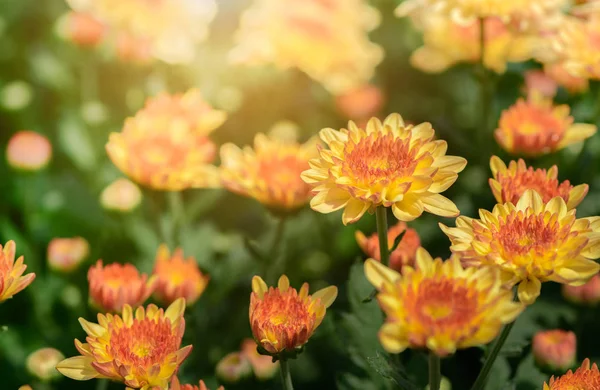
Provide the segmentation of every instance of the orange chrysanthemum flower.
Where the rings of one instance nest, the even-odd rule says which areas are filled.
[[[556,370],[563,371],[573,366],[576,360],[576,337],[573,332],[556,329],[554,330],[540,331],[535,334],[532,341],[532,352],[535,360],[539,366]]]
[[[157,277],[157,283],[154,295],[160,301],[168,304],[181,297],[185,298],[188,305],[195,303],[204,291],[209,281],[210,277],[201,273],[194,257],[184,258],[183,250],[179,248],[171,255],[167,246],[163,244],[159,248],[157,252],[153,274]]]
[[[504,284],[508,287],[518,284],[518,295],[521,302],[531,305],[540,294],[541,282],[548,281],[574,285],[581,285],[599,271],[600,267],[593,259],[600,258],[600,217],[576,219],[574,209],[569,211],[565,202],[561,197],[555,197],[545,204],[539,194],[533,190],[527,190],[515,205],[511,203],[497,204],[491,212],[483,209],[479,210],[480,220],[464,217],[457,218],[455,228],[450,228],[440,224],[441,229],[449,236],[452,243],[451,250],[468,266],[478,266],[487,265],[499,268]]]
[[[252,281],[252,292],[250,302],[249,317],[253,336],[257,344],[266,352],[274,356],[284,353],[289,353],[293,354],[306,343],[323,320],[327,309],[334,301],[337,296],[337,289],[334,285],[320,290],[312,295],[308,294],[309,284],[304,282],[299,292],[295,289],[290,287],[288,277],[283,275],[279,278],[278,287],[268,287],[261,277],[255,275]]]
[[[424,248],[417,250],[416,267],[404,266],[401,274],[372,259],[367,260],[365,264],[365,275],[378,291],[378,301],[386,315],[386,321],[380,330],[379,338],[382,345],[389,353],[398,353],[408,348],[427,348],[441,357],[453,353],[458,349],[481,345],[491,342],[504,324],[511,322],[523,311],[523,305],[513,302],[510,290],[502,288],[499,273],[495,269],[487,267],[463,269],[456,257],[444,262],[439,258],[434,260]]]
[[[10,138],[6,147],[6,158],[9,165],[16,169],[27,171],[37,171],[47,166],[51,159],[52,155],[52,146],[49,140],[43,135],[33,131],[24,130],[16,133]]]
[[[423,123],[417,126],[405,125],[400,114],[390,114],[382,124],[378,118],[372,118],[364,129],[358,128],[353,122],[349,122],[348,129],[335,130],[328,128],[321,130],[320,136],[330,149],[320,149],[320,158],[310,160],[311,169],[302,173],[303,180],[315,187],[313,191],[316,195],[311,201],[311,208],[322,213],[329,213],[345,207],[342,219],[344,224],[356,222],[368,211],[373,211],[376,206],[391,207],[394,214],[399,220],[410,221],[420,216],[423,211],[446,217],[458,216],[459,211],[453,202],[440,194],[452,185],[466,165],[464,157],[446,156],[447,144],[444,140],[434,140],[434,131],[429,123]]]
[[[107,210],[124,213],[130,212],[140,205],[142,198],[142,193],[137,185],[129,180],[124,178],[119,178],[104,188],[100,196],[100,202],[103,208]]]
[[[16,247],[15,242],[11,240],[6,243],[4,247],[0,246],[0,303],[12,297],[24,289],[33,282],[36,276],[35,272],[22,276],[27,267],[24,263],[24,259],[22,255],[14,262],[15,257]]]
[[[172,378],[171,384],[169,390],[210,390],[205,384],[203,380],[200,380],[199,385],[191,385],[189,384],[181,385],[178,378],[176,376]],[[224,390],[224,386],[221,386],[216,389],[219,390]]]
[[[103,266],[102,260],[98,260],[96,264],[89,269],[88,274],[90,301],[92,305],[106,312],[119,312],[123,309],[124,305],[138,306],[143,304],[154,291],[157,281],[157,277],[152,275],[149,279],[146,274],[140,274],[133,264],[123,264],[115,263]]]
[[[58,238],[52,239],[47,248],[47,260],[50,268],[62,272],[71,272],[78,268],[81,264],[89,255],[89,244],[87,240],[81,237],[75,237],[71,238]]]
[[[588,192],[589,187],[586,183],[573,187],[568,180],[561,183],[557,180],[558,174],[558,169],[556,165],[552,166],[547,172],[545,169],[535,169],[532,167],[527,167],[524,160],[510,161],[508,168],[503,161],[495,155],[490,159],[490,166],[494,177],[489,179],[490,186],[495,198],[498,203],[504,203],[509,202],[516,204],[525,191],[529,189],[535,190],[542,198],[545,203],[557,196],[561,197],[565,202],[568,209],[572,209],[579,205]]]
[[[225,119],[225,113],[214,109],[204,101],[198,90],[193,89],[184,94],[176,95],[162,94],[148,100],[145,107],[137,113],[135,117],[127,119],[121,133],[112,133],[106,146],[109,156],[115,165],[132,179],[140,184],[159,190],[181,190],[189,188],[215,187],[219,185],[218,171],[216,167],[210,164],[216,156],[216,145],[208,138],[208,134],[221,125]]]
[[[390,268],[396,271],[401,272],[402,267],[406,265],[414,265],[417,250],[420,246],[420,238],[416,230],[407,227],[406,223],[401,221],[387,230],[388,245],[388,249],[391,250],[398,236],[403,234],[396,248],[390,252],[389,262]],[[367,237],[360,231],[356,231],[355,236],[358,244],[364,253],[368,256],[380,262],[380,250],[378,234],[374,232],[371,236]]]
[[[562,23],[553,43],[553,48],[560,64],[572,75],[586,79],[600,80],[600,14],[595,14],[586,19],[574,17],[566,20]]]
[[[312,139],[303,144],[289,142],[259,133],[254,138],[254,149],[247,147],[241,149],[233,144],[226,144],[221,147],[221,179],[224,186],[231,191],[246,196],[254,198],[268,207],[278,210],[293,210],[303,206],[309,201],[311,188],[300,177],[301,173],[309,168],[308,160],[317,155],[317,139]]]
[[[595,125],[580,123],[573,123],[573,119],[569,114],[570,108],[566,105],[554,106],[551,100],[546,99],[534,94],[527,100],[519,99],[517,103],[502,113],[499,123],[499,127],[495,132],[495,138],[502,148],[511,153],[532,156],[537,156],[554,152],[574,143],[582,141],[592,136],[597,130]]]
[[[595,390],[600,388],[600,372],[595,362],[590,368],[590,360],[586,358],[578,369],[574,373],[570,370],[565,374],[557,378],[553,376],[550,379],[548,383],[544,383],[544,386],[543,390],[560,390],[583,389]]]
[[[124,305],[122,315],[98,314],[98,323],[91,323],[82,318],[78,319],[87,335],[85,344],[75,339],[75,345],[81,356],[71,357],[59,363],[56,368],[63,375],[76,380],[87,380],[95,378],[106,378],[124,383],[128,388],[147,390],[155,388],[167,390],[169,382],[182,362],[191,353],[192,345],[180,349],[185,327],[185,321],[183,315],[185,308],[185,299],[178,299],[164,311],[153,304],[143,307],[138,307],[134,312],[129,304]]]

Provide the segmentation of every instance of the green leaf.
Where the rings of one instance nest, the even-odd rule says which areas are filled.
[[[529,354],[521,363],[517,369],[515,377],[516,386],[520,390],[538,390],[542,388],[544,381],[548,381],[550,376],[542,372],[536,365],[532,354]]]
[[[84,124],[73,114],[66,114],[59,123],[58,134],[58,138],[59,144],[63,150],[77,167],[84,171],[92,171],[97,165],[97,157],[94,150],[91,138]]]

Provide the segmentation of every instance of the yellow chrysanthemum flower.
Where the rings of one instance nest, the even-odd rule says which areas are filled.
[[[585,79],[600,80],[600,13],[591,15],[588,19],[576,18],[574,17],[567,20],[562,23],[558,32],[554,37],[552,44],[552,48],[557,57],[557,60],[571,75]]]
[[[415,267],[404,266],[401,274],[372,259],[367,260],[365,264],[365,275],[378,291],[377,299],[386,316],[386,320],[379,333],[379,338],[383,347],[390,353],[399,353],[408,348],[426,348],[440,356],[452,355],[456,350],[489,343],[494,339],[504,324],[514,321],[523,309],[523,305],[513,302],[511,290],[503,289],[498,271],[489,267],[463,269],[458,259],[454,257],[444,262],[439,258],[434,260],[424,248],[418,248]]]
[[[410,57],[411,64],[416,68],[425,72],[436,73],[444,71],[455,64],[464,62],[473,63],[479,62],[481,57],[480,26],[478,21],[472,21],[459,23],[438,13],[424,16],[422,22],[424,45],[416,50]],[[484,21],[485,38],[484,65],[495,72],[504,73],[508,63],[526,61],[532,57],[536,48],[539,44],[539,35],[519,33],[498,18],[489,18]]]
[[[512,106],[502,112],[499,123],[494,135],[498,143],[502,148],[510,153],[531,156],[538,156],[557,151],[575,143],[580,142],[592,136],[598,130],[595,125],[584,123],[573,123],[573,117],[569,115],[570,109],[568,105],[554,105],[551,99],[545,98],[538,94],[532,93],[527,100],[520,99]]]
[[[574,209],[569,211],[565,202],[561,197],[555,197],[545,204],[539,194],[533,190],[527,190],[515,205],[511,203],[497,204],[491,212],[481,209],[479,220],[466,217],[457,217],[455,229],[440,224],[441,229],[449,236],[452,243],[451,249],[453,253],[459,256],[463,264],[470,266],[494,266],[500,268],[504,284],[508,287],[518,284],[518,294],[520,301],[526,304],[532,304],[541,292],[541,282],[550,281],[573,285],[581,285],[599,271],[600,267],[593,259],[600,258],[600,217],[576,219]]]
[[[268,207],[278,210],[293,210],[303,206],[310,200],[311,187],[300,178],[301,173],[309,168],[308,161],[318,155],[316,139],[312,139],[303,144],[281,140],[274,136],[269,137],[260,133],[255,136],[253,149],[249,147],[242,149],[231,143],[223,145],[220,150],[221,160],[221,165],[220,169],[223,186],[233,192],[254,198]]]
[[[198,90],[193,89],[182,95],[174,95],[162,94],[149,100],[144,108],[137,113],[135,117],[127,119],[121,133],[112,133],[106,146],[109,157],[121,171],[140,184],[159,190],[182,190],[188,188],[214,187],[219,185],[218,169],[210,164],[216,156],[216,145],[208,138],[208,134],[221,125],[227,117],[225,113],[214,109],[204,101]]]
[[[311,169],[302,174],[302,179],[314,187],[315,196],[311,201],[311,208],[322,213],[328,213],[345,208],[342,218],[344,224],[356,222],[367,210],[371,211],[378,206],[391,207],[394,214],[399,220],[410,221],[420,216],[423,211],[446,217],[458,216],[459,211],[453,202],[440,194],[452,185],[466,165],[464,157],[446,156],[447,144],[444,140],[434,140],[434,131],[429,123],[423,123],[416,126],[406,125],[399,114],[390,114],[383,123],[378,118],[372,118],[364,129],[358,128],[353,122],[349,122],[348,129],[335,130],[328,128],[321,130],[320,136],[330,149],[320,149],[320,158],[310,160]]]
[[[279,280],[276,288],[272,287],[268,288],[265,282],[257,275],[252,280],[252,292],[250,302],[249,317],[253,336],[258,345],[268,353],[274,356],[284,353],[293,353],[299,348],[306,344],[316,329],[321,323],[329,306],[333,303],[337,296],[337,288],[333,286],[326,287],[311,295],[308,294],[309,284],[304,282],[299,292],[295,289],[290,287],[288,276],[282,275]]]
[[[129,388],[147,390],[155,388],[167,390],[169,382],[183,360],[191,353],[192,345],[180,349],[185,323],[183,316],[186,304],[182,297],[172,303],[165,311],[152,304],[145,309],[139,306],[134,312],[129,304],[124,306],[122,316],[107,314],[98,314],[98,323],[91,323],[80,317],[79,321],[87,334],[86,343],[75,340],[75,345],[81,356],[72,357],[62,361],[56,367],[61,374],[75,380],[87,380],[95,378],[107,378],[123,383]]]
[[[239,30],[236,35],[237,45],[231,52],[231,59],[234,63],[249,64],[273,64],[284,69],[295,67],[321,83],[333,93],[341,93],[368,82],[374,73],[375,68],[383,58],[383,50],[369,40],[367,33],[379,24],[378,12],[363,0],[257,0],[242,16]]]
[[[600,372],[595,362],[590,367],[590,361],[587,357],[578,369],[574,373],[570,370],[562,376],[556,378],[552,376],[548,383],[544,383],[543,390],[568,390],[579,389],[594,390],[600,388]]]
[[[23,274],[27,267],[24,263],[24,259],[22,255],[15,261],[16,243],[11,240],[6,243],[4,247],[0,246],[0,303],[12,297],[24,289],[32,283],[36,276],[36,273],[30,273],[23,276]]]
[[[572,186],[568,180],[561,183],[558,180],[558,169],[556,165],[552,166],[549,170],[527,167],[524,160],[511,161],[508,167],[498,156],[493,156],[490,161],[490,166],[494,177],[489,179],[490,186],[495,198],[498,203],[504,203],[509,202],[516,204],[525,191],[529,189],[536,190],[541,196],[544,203],[559,195],[565,202],[568,209],[572,209],[579,205],[588,192],[589,187],[586,183],[576,186]]]

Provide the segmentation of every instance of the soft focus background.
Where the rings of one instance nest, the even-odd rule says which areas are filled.
[[[129,214],[106,211],[99,202],[101,190],[123,174],[109,160],[104,148],[110,132],[121,130],[124,120],[142,107],[146,98],[161,91],[182,92],[196,86],[214,107],[228,112],[228,120],[210,136],[217,143],[251,144],[255,133],[268,131],[281,120],[295,122],[304,141],[324,127],[345,127],[350,115],[339,108],[331,91],[299,70],[280,70],[270,65],[246,68],[227,62],[242,12],[251,5],[247,0],[219,0],[217,12],[191,61],[176,63],[156,59],[140,61],[122,60],[108,47],[85,48],[65,35],[69,5],[60,0],[0,0],[0,142],[3,152],[11,135],[24,128],[46,135],[53,146],[52,160],[44,170],[28,174],[9,168],[4,158],[0,159],[0,244],[13,239],[36,281],[24,291],[0,306],[0,388],[10,390],[28,382],[35,390],[95,388],[96,382],[78,382],[63,378],[43,384],[25,370],[26,356],[38,348],[53,346],[69,357],[76,354],[72,339],[84,337],[77,317],[93,319],[95,314],[88,305],[87,268],[97,260],[134,263],[142,272],[151,272],[157,247],[165,241],[172,249],[178,244],[212,277],[204,294],[186,313],[187,327],[184,345],[194,344],[193,352],[182,367],[180,378],[188,384],[203,378],[211,388],[216,388],[215,364],[229,352],[237,351],[243,339],[251,336],[248,320],[250,280],[261,268],[244,243],[248,238],[261,248],[269,247],[276,222],[258,202],[220,190],[184,190],[185,224],[173,238],[168,199],[164,193],[145,189],[141,206]],[[354,225],[343,227],[339,213],[320,215],[306,207],[288,220],[282,246],[286,272],[295,287],[308,280],[312,291],[331,283],[340,287],[339,297],[299,359],[292,362],[292,373],[297,389],[397,389],[399,366],[423,389],[427,365],[426,356],[413,351],[393,358],[384,353],[375,337],[382,320],[379,307],[360,303],[372,291],[362,274],[362,254],[354,238],[357,229],[369,234],[375,231],[374,216],[367,216]],[[371,4],[382,14],[379,26],[370,33],[370,40],[383,48],[384,56],[371,81],[383,95],[382,105],[373,116],[398,112],[410,123],[432,122],[437,136],[448,141],[450,154],[466,157],[470,163],[445,195],[454,200],[463,215],[475,216],[477,208],[491,208],[495,203],[488,185],[490,155],[495,154],[509,161],[490,136],[483,148],[476,143],[480,112],[479,86],[471,64],[458,65],[441,74],[425,74],[409,65],[410,53],[423,42],[408,20],[395,18],[393,11],[400,1],[374,0]],[[535,367],[527,343],[538,329],[556,327],[576,331],[580,341],[578,355],[600,361],[600,338],[594,337],[599,319],[597,310],[581,310],[562,299],[558,285],[544,284],[542,297],[520,317],[492,374],[488,389],[539,389],[549,375]],[[535,162],[538,167],[558,164],[561,179],[590,184],[590,192],[578,209],[578,217],[600,214],[600,134],[596,134],[584,147],[579,144]],[[65,275],[48,269],[46,248],[52,238],[82,236],[91,244],[88,259],[77,271]],[[509,65],[505,74],[494,76],[497,87],[493,102],[494,127],[501,112],[522,96],[524,70],[539,67],[532,61]],[[459,390],[474,379],[480,366],[481,350],[471,348],[443,361],[443,371]],[[423,245],[434,255],[449,256],[449,242],[436,223],[454,223],[428,214],[408,225],[418,231]],[[573,96],[560,89],[555,101],[569,104],[576,122],[594,123],[598,85],[593,85],[588,93]],[[273,381],[230,384],[225,389],[275,389],[280,387],[277,376]],[[108,389],[123,388],[118,384],[109,384]],[[338,55],[333,47],[329,55]]]

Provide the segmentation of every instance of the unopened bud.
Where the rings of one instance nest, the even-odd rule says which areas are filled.
[[[142,197],[142,193],[137,185],[127,179],[121,178],[108,185],[101,193],[100,201],[103,207],[108,210],[122,212],[124,213],[129,212],[136,208],[140,204]]]
[[[563,372],[572,367],[576,361],[576,337],[573,332],[561,330],[550,330],[546,331],[541,331],[535,334],[532,343],[532,350],[535,361],[539,366],[556,371]]]
[[[251,339],[245,339],[242,344],[242,352],[249,361],[256,378],[262,381],[270,379],[277,373],[279,366],[279,362],[273,363],[272,358],[269,356],[262,355],[257,352],[256,342]]]
[[[216,366],[216,374],[219,379],[227,383],[236,383],[248,378],[252,375],[252,368],[249,361],[246,356],[239,352],[234,352],[225,356]]]
[[[53,348],[42,348],[32,353],[27,357],[26,364],[28,371],[33,375],[43,381],[47,381],[60,376],[59,372],[54,367],[61,361],[65,359],[64,355],[59,351]]]
[[[592,306],[597,305],[600,301],[600,275],[596,273],[588,282],[581,286],[571,286],[563,284],[562,287],[562,293],[565,298],[566,299],[574,303]]]
[[[52,146],[46,137],[38,133],[31,131],[19,131],[11,137],[8,143],[6,151],[6,157],[10,166],[16,169],[28,171],[36,171],[41,169],[49,163],[52,155]]]
[[[89,254],[89,244],[83,237],[75,237],[73,238],[55,238],[48,244],[47,257],[49,266],[54,270],[62,272],[71,272],[78,268],[80,264],[84,261]]]

